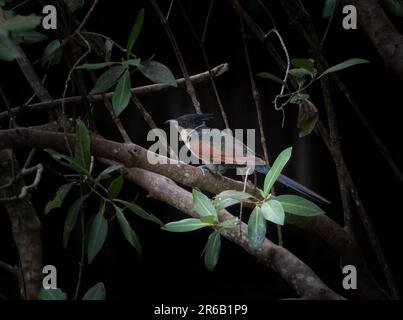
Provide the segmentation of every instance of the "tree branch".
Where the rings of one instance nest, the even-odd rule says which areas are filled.
[[[26,112],[37,112],[51,109],[61,105],[64,100],[64,106],[73,105],[87,100],[90,102],[103,102],[104,96],[107,98],[111,98],[114,92],[107,92],[109,93],[102,94],[90,95],[86,97],[78,96],[68,97],[64,99],[48,99],[42,102],[11,108],[11,115],[17,116]],[[172,88],[172,87],[166,84],[154,84],[130,89],[132,93],[138,96],[157,92]],[[228,63],[219,65],[210,70],[211,74],[215,77],[217,77],[229,70]],[[188,77],[194,83],[205,81],[209,79],[209,71],[208,71]],[[178,87],[184,86],[186,82],[184,78],[176,79]],[[9,117],[9,115],[7,111],[0,113],[0,121]]]
[[[135,144],[119,143],[104,139],[98,136],[92,136],[91,141],[92,154],[96,156],[109,159],[124,164],[127,168],[138,167],[162,175],[184,185],[199,188],[215,194],[225,190],[243,190],[243,183],[221,176],[207,172],[203,173],[196,167],[175,162],[171,164],[151,164],[146,156],[155,154]],[[333,248],[345,261],[349,261],[357,267],[361,276],[358,279],[358,290],[361,296],[368,299],[388,299],[388,296],[371,277],[358,248],[351,237],[335,222],[325,215],[322,215],[301,220],[292,219],[287,222],[314,233],[330,244]],[[63,152],[66,148],[63,133],[43,131],[32,128],[17,128],[0,131],[0,149],[12,147],[14,148],[23,147],[51,148]],[[261,196],[259,190],[253,184],[247,183],[246,191],[257,197]],[[74,147],[75,135],[68,134],[69,143]],[[361,281],[369,279],[366,283]],[[161,156],[161,160],[167,159]]]
[[[260,250],[256,250],[250,245],[247,235],[247,225],[242,222],[240,235],[238,226],[231,229],[226,229],[221,233],[227,239],[241,247],[258,260],[278,273],[296,292],[301,297],[305,299],[334,299],[338,300],[344,298],[336,293],[325,285],[321,279],[303,262],[286,249],[275,244],[266,238]],[[153,198],[164,202],[193,217],[200,217],[194,211],[192,197],[191,193],[180,187],[171,180],[163,176],[143,169],[135,168],[130,168],[125,177],[149,192]],[[220,221],[222,221],[235,218],[228,211],[222,210],[219,215]]]

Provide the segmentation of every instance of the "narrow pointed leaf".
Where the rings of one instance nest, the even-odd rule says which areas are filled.
[[[209,237],[204,252],[204,262],[206,267],[208,271],[213,271],[218,262],[221,248],[221,237],[220,233],[217,229],[216,231],[212,232]]]
[[[119,194],[121,191],[123,186],[124,180],[122,176],[118,176],[113,180],[108,188],[109,197],[112,199],[116,198]]]
[[[119,81],[114,92],[112,99],[112,103],[114,111],[117,116],[121,114],[125,109],[128,105],[131,97],[131,82],[130,75],[128,70],[126,70],[119,80]]]
[[[63,243],[65,250],[67,247],[70,235],[70,233],[73,229],[75,227],[80,210],[81,207],[83,203],[88,197],[89,196],[88,194],[81,197],[74,202],[70,207],[68,211],[67,215],[65,219],[63,234]]]
[[[94,85],[94,86],[91,91],[90,94],[94,94],[101,93],[105,92],[111,88],[116,84],[127,67],[122,65],[118,65],[112,67],[103,73],[97,80]]]
[[[52,210],[58,208],[62,205],[64,199],[67,194],[71,189],[74,184],[74,182],[73,182],[62,185],[59,189],[58,189],[54,197],[51,201],[49,201],[45,208],[45,214],[47,214]]]
[[[255,207],[250,216],[248,222],[248,236],[251,246],[255,249],[259,249],[261,246],[266,236],[267,224],[260,211],[260,207]]]
[[[114,206],[116,214],[116,216],[120,226],[122,232],[127,241],[136,249],[140,256],[142,255],[142,249],[141,244],[137,235],[133,229],[131,227],[129,223],[125,217],[122,209],[116,206]]]
[[[279,225],[284,225],[285,213],[282,205],[279,201],[272,199],[267,202],[263,203],[261,207],[261,212],[264,218],[267,220]]]
[[[90,145],[90,136],[88,131],[85,125],[81,120],[77,120],[76,125],[76,132],[75,153],[74,158],[75,162],[81,167],[89,171],[90,167],[91,160]]]
[[[196,230],[213,225],[210,223],[203,222],[199,219],[193,218],[187,218],[189,219],[184,219],[179,221],[171,222],[164,225],[161,229],[172,232],[187,232]]]
[[[135,23],[131,31],[128,39],[127,48],[127,57],[129,57],[132,51],[133,47],[141,32],[144,20],[144,16],[145,10],[144,8],[138,12]]]
[[[292,147],[290,147],[281,152],[280,154],[274,162],[272,167],[265,177],[264,186],[264,195],[267,196],[270,192],[271,189],[276,181],[280,175],[285,166],[289,160],[291,156],[292,151]]]
[[[336,72],[355,65],[364,64],[369,63],[369,61],[364,59],[356,58],[352,58],[354,59],[350,59],[331,67],[322,73],[319,77],[320,78],[327,74],[334,72]]]
[[[70,169],[80,174],[86,175],[90,175],[90,174],[87,170],[83,168],[78,164],[73,159],[69,157],[59,153],[51,149],[44,149],[44,151],[48,153],[52,158],[65,167]]]
[[[120,165],[113,165],[107,168],[101,172],[95,180],[95,184],[98,184],[101,180],[106,179],[110,177],[109,174],[113,173],[114,172],[119,170],[124,169],[124,166],[119,164]]]
[[[215,216],[217,220],[218,219],[216,210],[211,200],[207,196],[195,189],[192,190],[193,199],[193,203],[194,211],[195,211],[201,216],[210,216],[208,215]]]
[[[268,72],[259,72],[261,73],[257,73],[257,76],[261,78],[268,79],[276,82],[281,85],[285,82],[284,81],[278,77]]]
[[[158,224],[161,226],[163,225],[162,221],[157,217],[156,216],[145,211],[144,209],[137,205],[137,204],[118,199],[115,199],[116,202],[119,202],[126,206],[127,208],[128,209],[140,217],[146,220],[148,220]]]
[[[174,87],[178,87],[177,86],[176,80],[169,68],[164,65],[163,64],[156,61],[147,61],[140,64],[139,69],[143,75],[153,82],[158,83],[167,84]]]
[[[285,212],[296,215],[309,217],[325,213],[322,209],[314,203],[306,199],[299,196],[293,195],[282,195],[274,198],[281,203],[283,207]]]
[[[42,67],[47,66],[45,65],[51,66],[59,64],[62,58],[63,54],[63,50],[60,46],[60,42],[58,39],[51,41],[47,46],[44,51],[41,58],[41,63]]]
[[[104,217],[104,212],[103,207],[91,220],[91,224],[89,225],[89,229],[87,247],[87,253],[88,263],[91,264],[94,259],[102,248],[106,239],[108,231],[108,221]]]

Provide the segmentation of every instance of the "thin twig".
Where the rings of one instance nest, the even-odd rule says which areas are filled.
[[[75,96],[56,99],[18,107],[11,108],[11,115],[16,116],[28,112],[34,112],[45,111],[61,105],[64,101],[65,106],[79,103],[86,99],[91,102],[103,102],[104,97],[109,98],[113,97],[114,92],[108,92],[104,94],[89,95],[83,98],[82,96]],[[170,85],[164,84],[151,84],[153,85],[148,85],[131,89],[131,92],[137,95],[141,95],[150,94],[172,88]],[[209,79],[209,70],[189,77],[190,80],[195,83],[205,81]],[[217,77],[229,70],[228,64],[224,63],[210,70],[213,76]],[[186,81],[185,78],[180,78],[176,80],[178,87],[184,86]],[[4,119],[9,117],[8,112],[6,111],[0,113],[0,120]]]
[[[204,44],[206,35],[208,24],[208,23],[210,19],[211,14],[214,2],[214,0],[210,0],[210,4],[207,15],[205,22],[204,29],[203,27],[203,32],[201,40]]]
[[[211,69],[210,64],[207,53],[205,47],[204,40],[205,34],[203,34],[203,38],[201,40],[191,22],[184,8],[181,0],[177,0],[182,13],[195,39],[198,43],[200,47],[206,67],[208,70],[211,83],[221,114],[223,120],[226,128],[230,128],[227,116],[214,79],[213,75],[210,70]],[[207,15],[207,19],[205,23],[204,32],[206,31],[208,23],[208,18],[209,18],[213,0],[212,0],[209,8],[209,12]]]
[[[201,107],[199,102],[196,96],[195,89],[192,83],[189,78],[189,74],[181,52],[178,45],[175,37],[170,27],[169,23],[162,12],[155,0],[149,0],[161,22],[162,25],[166,33],[175,53],[177,59],[182,72],[186,82],[186,86],[187,92],[191,99],[194,107],[197,113],[202,113]]]
[[[129,136],[126,130],[121,122],[119,118],[115,113],[112,105],[108,98],[104,98],[104,102],[105,106],[109,112],[112,120],[119,131],[125,143],[131,143],[132,141]]]

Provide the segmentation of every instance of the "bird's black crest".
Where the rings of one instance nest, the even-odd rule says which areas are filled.
[[[176,119],[178,121],[178,125],[184,128],[194,128],[198,127],[202,125],[204,121],[210,120],[214,118],[214,114],[208,113],[204,113],[202,114],[187,114],[180,117]]]

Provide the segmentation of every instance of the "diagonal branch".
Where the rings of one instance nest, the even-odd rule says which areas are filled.
[[[242,222],[241,229],[241,236],[238,227],[223,230],[222,235],[232,242],[241,247],[259,261],[275,271],[295,290],[298,295],[304,299],[334,299],[338,300],[343,298],[325,285],[321,279],[303,262],[286,249],[275,244],[266,238],[261,249],[256,250],[250,245],[247,235],[247,225]],[[180,187],[171,180],[163,176],[143,169],[135,168],[129,169],[125,178],[138,185],[149,192],[153,198],[164,202],[193,217],[199,217],[194,211],[191,193]],[[236,218],[226,210],[222,210],[219,217],[221,221]]]
[[[155,156],[155,154],[135,144],[119,143],[104,139],[98,136],[92,136],[91,141],[92,154],[96,156],[109,159],[124,164],[127,168],[138,167],[162,175],[186,186],[197,187],[212,193],[217,194],[224,190],[243,190],[244,183],[210,173],[203,173],[196,167],[179,163],[173,159],[173,164],[151,164],[148,160],[148,156]],[[388,299],[388,295],[383,291],[372,277],[363,260],[357,245],[345,230],[324,214],[309,219],[297,220],[291,220],[287,222],[314,233],[330,244],[337,253],[345,260],[356,266],[360,275],[358,279],[358,292],[363,298],[372,299]],[[14,148],[26,147],[51,148],[62,152],[66,150],[63,133],[38,130],[34,128],[17,128],[0,131],[0,149],[13,147]],[[260,198],[260,191],[253,184],[247,183],[246,191]],[[75,135],[68,134],[69,143],[74,147]],[[160,155],[160,160],[166,159]]]

